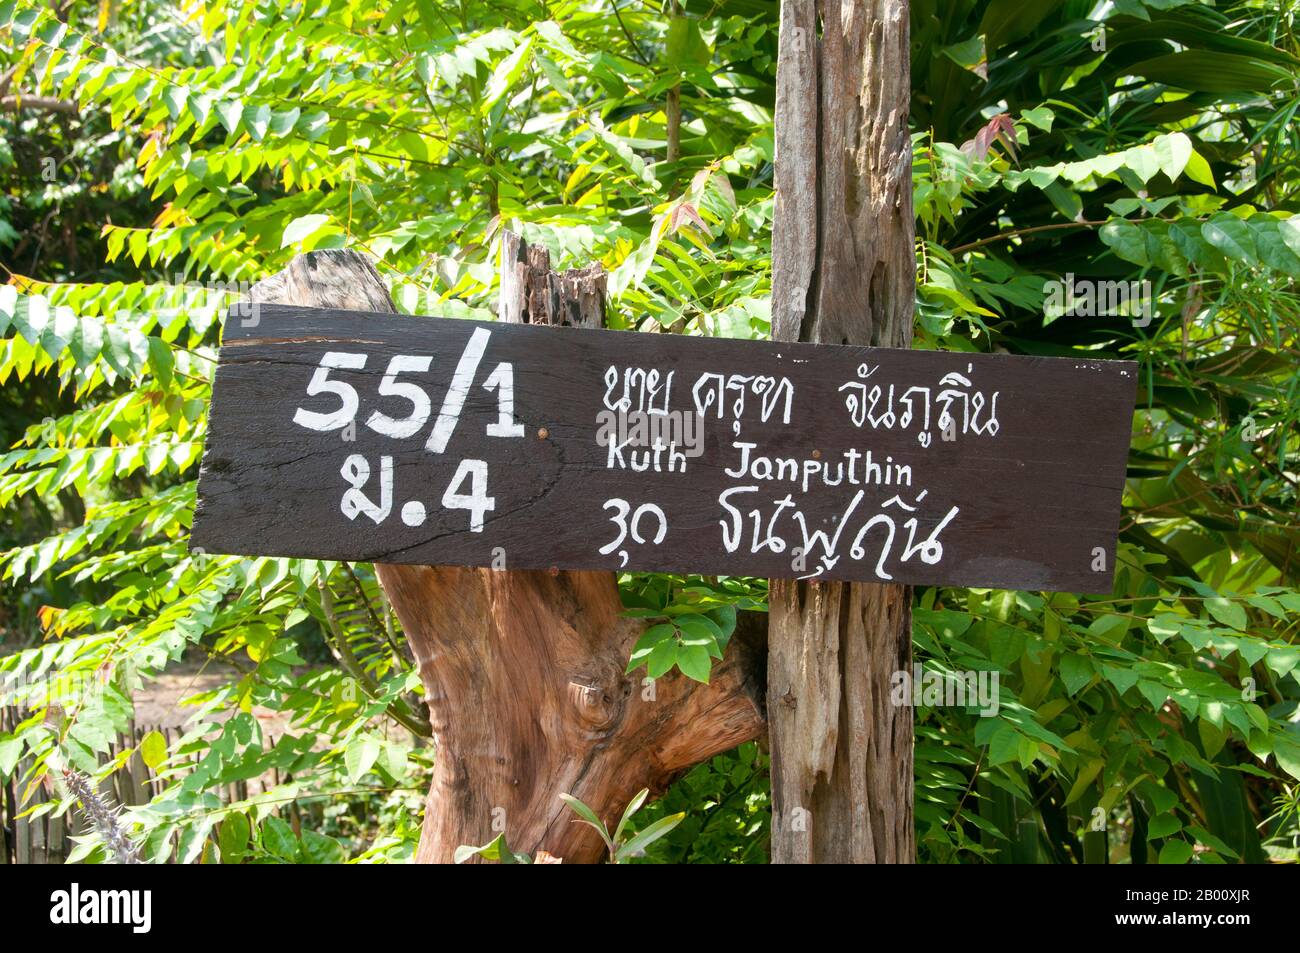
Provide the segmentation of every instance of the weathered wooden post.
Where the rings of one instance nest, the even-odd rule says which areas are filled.
[[[623,675],[632,646],[645,626],[624,616],[613,572],[505,571],[449,566],[377,565],[377,575],[404,628],[423,681],[438,751],[417,861],[449,862],[458,845],[483,845],[504,831],[512,849],[532,853],[543,850],[567,862],[599,862],[605,847],[589,826],[577,823],[558,795],[572,793],[605,819],[616,821],[629,799],[644,786],[658,792],[690,766],[763,734],[761,653],[738,636],[706,686],[674,673],[659,679],[649,695],[640,683],[643,674]],[[559,274],[550,270],[547,252],[508,234],[504,237],[500,316],[506,322],[599,327],[604,315],[604,275],[598,266]],[[367,259],[352,251],[327,251],[299,256],[282,272],[254,286],[252,301],[374,312],[395,311],[384,284]]]
[[[190,543],[207,551],[374,562],[419,664],[439,751],[418,858],[447,861],[459,844],[483,844],[504,831],[514,850],[545,851],[569,861],[599,859],[601,843],[567,815],[557,795],[571,793],[611,820],[640,787],[661,788],[689,766],[763,732],[762,690],[746,639],[730,640],[700,602],[651,630],[621,614],[614,571],[757,576],[773,579],[767,706],[774,752],[774,860],[811,862],[912,859],[911,711],[890,704],[891,674],[909,669],[909,584],[1099,591],[1110,589],[1136,379],[1134,363],[908,350],[912,277],[905,4],[820,8],[792,2],[783,11],[773,343],[599,330],[604,276],[595,268],[555,274],[544,251],[504,238],[500,322],[394,317],[387,293],[367,260],[348,252],[313,252],[254,290],[260,311],[225,324]],[[712,679],[708,686],[669,674],[648,686],[623,674],[634,644],[647,660]]]
[[[911,342],[914,293],[914,229],[908,120],[910,95],[909,10],[908,0],[782,0],[775,118],[777,199],[773,229],[773,337],[780,340],[906,348]],[[785,581],[772,582],[769,639],[768,696],[772,762],[773,827],[772,860],[777,863],[908,862],[914,860],[912,711],[888,704],[891,673],[911,670],[910,587],[899,585]]]

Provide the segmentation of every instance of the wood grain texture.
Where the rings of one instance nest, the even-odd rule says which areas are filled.
[[[217,373],[192,540],[206,551],[510,569],[633,570],[1097,591],[1109,590],[1136,375],[1131,363],[711,339],[262,305],[255,324],[230,320]],[[602,433],[631,373],[659,379],[657,404],[690,416],[699,441],[611,448]],[[399,437],[377,431],[373,415],[405,416],[412,398],[383,392],[389,366],[401,356],[426,363],[399,378],[426,395],[425,421]],[[471,341],[478,339],[483,352],[444,453],[427,449],[427,440]],[[356,393],[356,407],[326,430],[309,430],[299,413],[330,413],[344,404],[337,393],[308,394],[325,354],[351,354],[362,367],[331,368],[327,380]],[[506,365],[511,371],[515,436],[499,436],[499,394],[484,383]],[[466,460],[481,466],[485,510],[479,516],[447,502],[446,491],[467,492]],[[909,424],[902,396],[917,385]],[[945,405],[951,409],[948,441],[941,425]],[[1106,570],[1096,572],[1094,551],[1101,548]]]
[[[642,786],[659,792],[688,767],[764,733],[763,634],[758,620],[745,616],[708,686],[673,673],[648,686],[623,671],[642,624],[625,617],[612,572],[523,572],[411,565],[376,565],[378,577],[403,626],[424,684],[437,751],[417,861],[449,863],[458,845],[484,845],[504,831],[513,850],[544,852],[569,863],[599,862],[605,848],[591,829],[575,822],[558,795],[571,792],[612,824]],[[351,251],[327,251],[297,257],[285,271],[254,287],[252,301],[391,313],[393,304],[370,263]],[[544,258],[513,242],[506,263],[532,262],[511,288],[513,318],[591,325],[603,314],[603,276],[588,270],[554,275]],[[227,324],[229,337],[258,333],[261,307]],[[292,507],[302,513],[323,495],[324,486],[302,485]],[[373,316],[352,312],[350,333],[365,336]],[[209,444],[205,468],[219,451]],[[400,329],[407,334],[418,325],[406,320]]]
[[[907,347],[911,339],[914,286],[914,228],[911,195],[911,153],[907,125],[910,100],[909,8],[908,0],[782,0],[775,121],[777,202],[773,229],[773,327],[775,339]],[[908,862],[914,861],[912,709],[888,704],[889,676],[911,667],[910,589],[903,585],[772,581],[768,664],[773,813],[772,858],[773,863]]]

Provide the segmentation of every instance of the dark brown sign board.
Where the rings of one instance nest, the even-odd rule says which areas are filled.
[[[206,552],[515,569],[604,569],[1109,592],[1138,374],[1132,362],[812,345],[548,327],[267,305],[231,314],[220,351],[191,543]]]

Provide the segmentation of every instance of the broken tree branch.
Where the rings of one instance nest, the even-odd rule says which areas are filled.
[[[559,794],[576,796],[604,819],[614,820],[641,787],[660,793],[686,769],[765,732],[763,650],[752,619],[734,636],[706,686],[675,671],[654,681],[624,670],[645,622],[625,617],[614,574],[607,572],[530,572],[431,566],[379,565],[376,574],[404,630],[423,681],[437,753],[417,861],[451,862],[457,846],[486,844],[504,831],[512,849],[533,854],[543,850],[568,862],[601,862],[605,845],[588,825],[574,823]],[[500,320],[598,328],[604,317],[605,274],[598,265],[556,274],[546,252],[507,232],[502,243]],[[253,287],[252,301],[385,312],[396,310],[374,267],[356,252],[331,250],[300,255],[283,271]]]
[[[42,96],[29,96],[21,95],[0,97],[0,108],[10,110],[27,109],[50,112],[62,112],[74,115],[79,114],[79,105],[74,101]]]

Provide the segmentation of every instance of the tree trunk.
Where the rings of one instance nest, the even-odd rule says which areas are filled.
[[[681,145],[680,140],[682,113],[681,108],[681,85],[680,80],[667,91],[665,107],[666,131],[666,161],[673,164],[681,159]],[[669,14],[674,26],[685,17],[679,0],[671,0]]]
[[[486,844],[502,832],[513,851],[546,852],[567,862],[599,862],[605,846],[591,827],[578,823],[558,795],[568,792],[584,802],[612,827],[629,800],[644,786],[657,793],[688,768],[764,732],[762,650],[751,631],[738,631],[706,686],[674,673],[652,682],[623,672],[644,623],[623,617],[615,576],[604,572],[523,572],[472,568],[377,565],[378,578],[404,628],[424,685],[437,752],[417,861],[449,863],[457,846]],[[507,233],[503,238],[502,320],[596,326],[603,320],[605,275],[598,266],[557,274],[550,270],[548,254]],[[396,310],[380,278],[367,260],[351,251],[325,251],[298,257],[282,272],[254,286],[252,301],[375,311]]]
[[[908,0],[782,0],[775,123],[777,199],[773,229],[773,337],[779,340],[908,347],[911,339],[915,276],[909,126],[910,66]],[[773,829],[773,863],[910,862],[914,859],[912,712],[889,704],[891,675],[910,668],[910,589],[904,586],[773,580],[770,600],[768,698],[772,761]]]

